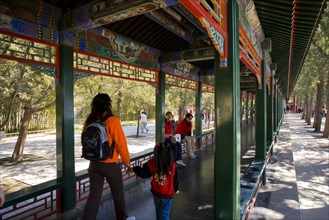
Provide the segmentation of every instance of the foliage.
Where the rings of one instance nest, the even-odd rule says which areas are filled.
[[[11,119],[6,123],[2,123],[3,127],[8,131],[18,131],[19,125],[25,108],[29,106],[35,109],[42,106],[55,102],[55,89],[54,78],[48,76],[39,71],[35,70],[27,65],[12,61],[0,60],[0,95],[2,99],[0,107],[0,118],[1,122],[4,122],[7,117]],[[56,123],[49,123],[49,119],[55,119],[55,108],[51,109],[45,109],[43,113],[39,113],[33,117],[30,126],[31,130],[43,128],[53,128]]]
[[[143,82],[134,81],[115,78],[102,76],[98,76],[94,75],[94,76],[87,77],[76,80],[74,90],[74,104],[77,117],[82,119],[87,117],[90,111],[90,107],[91,101],[96,94],[101,93],[108,93],[112,100],[112,108],[115,115],[121,115],[122,120],[135,120],[140,109],[145,108],[148,112],[149,117],[154,117],[155,113],[155,89],[154,87]],[[122,105],[119,110],[117,106],[120,101],[120,97],[121,98]],[[122,114],[119,113],[120,109],[123,110]]]
[[[316,108],[317,112],[314,126],[316,131],[319,131],[321,122],[320,112],[321,108],[325,105],[329,97],[329,78],[328,80],[329,72],[328,74],[329,68],[329,7],[327,7],[323,15],[318,28],[311,45],[304,63],[295,88],[295,91],[298,97],[304,100],[313,100],[313,101],[308,108]],[[316,103],[314,102],[316,99]]]

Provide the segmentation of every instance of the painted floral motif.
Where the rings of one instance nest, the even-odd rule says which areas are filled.
[[[167,183],[167,176],[162,174],[162,172],[158,173],[156,173],[153,175],[153,179],[154,179],[156,183],[162,186],[166,185]]]

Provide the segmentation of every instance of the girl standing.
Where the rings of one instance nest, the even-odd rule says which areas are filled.
[[[154,202],[156,210],[156,220],[170,220],[170,211],[173,197],[175,192],[178,193],[178,189],[177,172],[176,165],[174,161],[173,154],[172,150],[169,144],[165,142],[161,142],[155,146],[154,151],[154,157],[142,166],[144,167],[137,166],[133,168],[134,173],[138,176],[142,178],[147,178],[152,176],[151,185],[151,191],[153,195]]]

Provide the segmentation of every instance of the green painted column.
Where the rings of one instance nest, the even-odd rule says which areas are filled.
[[[256,152],[255,159],[258,160],[265,160],[266,152],[266,136],[267,132],[266,119],[266,70],[266,62],[264,58],[262,60],[262,88],[257,90],[256,93]]]
[[[219,69],[219,55],[217,51],[214,52],[215,56],[215,128],[215,170],[214,168],[215,184],[214,219],[240,219],[240,155],[241,141],[240,126],[241,122],[240,111],[240,74],[239,51],[239,32],[238,5],[236,0],[231,1],[227,1],[227,27],[228,41],[228,63],[227,68]]]
[[[271,74],[270,83],[270,92],[267,96],[267,116],[266,114],[267,120],[267,143],[271,144],[273,140],[273,115],[274,117],[273,110],[273,96],[274,98],[273,91],[273,77]]]
[[[279,106],[277,107],[279,107],[278,111],[279,115],[279,124],[280,126],[280,122],[282,118],[281,109],[283,105],[283,99],[281,95],[281,92],[279,95]]]
[[[281,99],[281,95],[279,91],[278,92],[278,126],[280,126],[281,114],[280,110],[281,108],[281,104],[282,106],[281,102],[282,100]]]
[[[249,118],[248,109],[250,108],[249,103],[249,94],[247,91],[246,104],[246,124],[249,124]]]
[[[277,135],[278,123],[278,88],[275,82],[274,87],[274,129],[275,135]]]
[[[165,72],[160,70],[158,74],[159,85],[158,86],[156,90],[156,120],[155,124],[156,128],[156,143],[163,142],[165,138],[164,137],[165,129],[164,125],[165,111]]]
[[[61,178],[63,183],[62,194],[60,198],[62,199],[62,211],[65,213],[75,208],[75,194],[76,190],[75,173],[74,143],[74,115],[73,92],[73,48],[71,47],[61,45],[59,48],[60,52],[60,78],[56,80],[56,149],[57,153],[56,157],[57,167],[57,178]]]
[[[256,91],[256,145],[256,151],[255,160],[258,161],[265,161],[266,157],[267,139],[267,104],[266,100],[267,94],[266,89],[267,91],[266,80],[266,64],[265,55],[263,55],[261,71],[262,71],[262,87],[261,89]],[[266,167],[265,167],[263,172],[262,179],[262,184],[265,185],[266,183]]]
[[[198,87],[196,97],[196,111],[195,120],[196,132],[195,137],[198,142],[199,145],[198,145],[200,149],[202,146],[202,121],[201,117],[202,101],[202,83],[200,80],[198,83]]]

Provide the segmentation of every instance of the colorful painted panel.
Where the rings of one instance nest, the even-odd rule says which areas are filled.
[[[120,62],[126,62],[135,65],[151,69],[155,69],[155,65],[157,62],[157,58],[160,53],[160,51],[145,45],[104,28],[96,28],[89,31],[78,33],[80,34],[76,37],[71,38],[73,39],[65,38],[73,44],[75,49],[81,51],[98,55],[107,58],[116,60]]]
[[[255,74],[258,82],[258,85],[261,86],[261,80],[260,75],[261,77],[261,61],[254,48],[250,42],[247,35],[244,31],[241,25],[240,26],[239,31],[240,35],[239,38],[240,58],[245,65]]]
[[[141,1],[131,0],[117,0],[113,1],[99,0],[97,1],[93,1],[85,5],[75,9],[74,11],[65,13],[63,17],[62,25],[64,30],[68,30],[78,32],[91,29],[100,26],[122,20],[156,10],[160,8],[164,8],[176,3],[179,0],[163,1],[155,0],[149,1],[145,0]]]
[[[187,9],[191,11],[196,18],[198,18],[202,25],[207,31],[208,35],[212,40],[212,42],[220,55],[221,59],[220,65],[224,68],[227,63],[227,52],[225,47],[226,31],[225,23],[226,7],[225,1],[221,0],[212,0],[213,7],[210,6],[206,0],[191,0],[187,1],[183,0],[180,0],[180,3],[186,7]]]
[[[197,90],[198,82],[196,81],[181,77],[180,77],[166,73],[166,75],[165,84],[169,86],[173,86],[185,88],[195,90],[195,91]]]
[[[198,80],[198,73],[200,69],[197,67],[189,63],[185,62],[178,62],[176,63],[162,63],[161,65],[161,69],[165,72],[174,75],[194,80]]]
[[[1,11],[0,14],[0,29],[6,30],[38,39],[40,39],[52,42],[58,43],[58,25],[59,18],[61,14],[60,9],[57,8],[41,1],[40,2],[36,1],[2,1],[0,4]]]
[[[260,24],[257,13],[254,6],[253,0],[238,0],[239,8],[239,21],[248,38],[257,52],[258,56],[262,55],[261,54],[260,42],[264,40],[264,36],[261,25]]]
[[[58,25],[59,19],[61,15],[61,10],[58,8],[42,1],[21,1],[5,0],[0,1],[1,14],[5,17],[7,16],[24,21],[30,22],[34,24],[56,30],[58,30]]]
[[[75,50],[74,55],[74,71],[79,74],[74,78],[79,78],[83,72],[92,74],[96,74],[112,76],[122,78],[155,83],[156,83],[156,71],[135,66],[119,62],[109,59],[90,54],[80,52]]]

